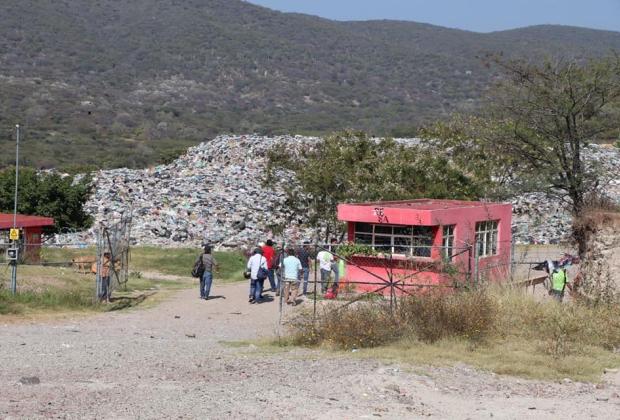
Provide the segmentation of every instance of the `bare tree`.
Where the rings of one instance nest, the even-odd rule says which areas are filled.
[[[577,60],[548,61],[541,65],[532,64],[521,60],[505,60],[500,57],[491,57],[489,62],[501,70],[500,82],[490,93],[483,115],[466,117],[458,116],[448,123],[441,124],[427,131],[426,135],[437,139],[444,150],[451,150],[453,158],[479,176],[487,177],[489,181],[518,183],[517,187],[541,189],[556,199],[565,199],[575,219],[582,215],[589,195],[597,191],[599,175],[595,167],[585,163],[583,150],[593,141],[619,135],[620,119],[618,104],[620,97],[620,59],[615,56],[581,62]],[[583,238],[574,234],[581,254],[585,250]]]

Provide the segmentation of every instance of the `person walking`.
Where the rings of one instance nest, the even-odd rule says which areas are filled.
[[[272,240],[268,239],[265,244],[261,246],[263,252],[263,256],[264,256],[267,262],[268,275],[268,279],[270,284],[271,291],[276,292],[277,285],[275,281],[275,269],[274,265],[275,259],[275,250],[273,246],[274,245]]]
[[[263,249],[259,247],[254,250],[254,254],[248,259],[247,268],[250,274],[250,292],[249,303],[262,303],[262,293],[264,281],[268,276],[267,260],[263,257]]]
[[[286,303],[294,306],[297,304],[296,300],[299,288],[300,277],[303,271],[302,264],[300,260],[295,255],[295,250],[291,248],[287,250],[287,254],[282,263],[282,268],[284,280],[283,296],[282,297]]]
[[[320,272],[321,276],[321,292],[324,293],[327,291],[330,275],[332,268],[332,263],[334,259],[333,255],[329,251],[325,250],[321,250],[317,256],[317,260],[319,263]]]
[[[312,258],[311,257],[309,247],[309,243],[305,241],[303,245],[300,248],[297,255],[301,263],[302,269],[303,285],[302,294],[306,295],[308,290],[308,286],[310,270],[310,266]]]
[[[218,268],[217,262],[212,254],[212,249],[210,245],[204,245],[204,253],[199,256],[195,264],[198,264],[201,259],[203,272],[200,278],[200,298],[205,300],[209,299],[210,292],[213,280],[213,270]]]
[[[284,277],[282,267],[283,260],[287,257],[286,248],[285,250],[285,245],[283,242],[282,246],[276,253],[275,261],[274,265],[276,269],[275,271],[276,277],[276,296],[279,296],[282,290],[283,285],[282,284]]]

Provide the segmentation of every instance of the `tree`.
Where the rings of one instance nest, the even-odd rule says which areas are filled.
[[[595,194],[600,181],[596,167],[584,161],[584,150],[593,141],[618,131],[620,120],[615,104],[620,98],[620,59],[613,57],[582,62],[575,60],[548,61],[541,65],[492,57],[491,61],[502,71],[502,81],[492,90],[482,116],[457,116],[450,122],[437,125],[425,133],[425,137],[439,139],[439,148],[450,151],[455,163],[472,173],[500,183],[512,183],[512,188],[544,190],[555,199],[566,199],[575,220],[583,214],[590,194]],[[581,255],[586,250],[584,241],[575,229],[573,233]]]
[[[340,231],[340,224],[337,219],[336,208],[339,203],[364,201],[427,198],[443,198],[464,199],[477,197],[480,189],[474,181],[455,168],[446,158],[436,156],[424,148],[398,143],[391,139],[375,139],[362,132],[345,131],[325,138],[310,148],[297,150],[293,155],[289,146],[271,150],[268,157],[268,182],[282,182],[290,187],[288,191],[288,204],[298,213],[306,214],[311,225],[325,229],[326,239],[333,233]]]
[[[91,192],[89,179],[83,179],[77,181],[71,176],[63,176],[53,173],[38,173],[32,169],[20,169],[19,176],[19,186],[18,213],[30,215],[37,215],[55,218],[55,226],[49,229],[48,233],[55,233],[67,229],[82,230],[88,228],[92,223],[91,217],[84,212],[84,205]],[[13,212],[14,204],[15,170],[10,168],[0,172],[0,212]]]

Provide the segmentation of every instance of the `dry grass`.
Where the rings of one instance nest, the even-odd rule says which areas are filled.
[[[298,345],[321,346],[338,350],[367,349],[356,354],[367,356],[434,364],[466,363],[502,374],[510,374],[542,379],[554,379],[568,377],[579,380],[596,380],[605,368],[620,366],[620,304],[589,306],[580,303],[560,304],[553,301],[540,302],[516,290],[497,290],[438,295],[431,294],[403,300],[392,314],[384,303],[364,302],[344,308],[335,304],[326,306],[316,321],[312,322],[312,315],[302,313],[291,321],[291,342]]]

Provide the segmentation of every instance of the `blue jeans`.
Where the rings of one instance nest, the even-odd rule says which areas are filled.
[[[309,279],[310,269],[309,267],[303,267],[303,294],[307,294],[308,286]]]
[[[320,270],[321,276],[321,293],[325,293],[327,289],[331,271],[329,270],[322,269]]]
[[[331,269],[334,273],[334,285],[336,285],[337,286],[339,282],[339,266],[338,262],[336,262],[331,264]]]
[[[102,300],[109,300],[111,295],[110,290],[110,277],[108,276],[106,277],[101,277],[101,292],[99,298]]]
[[[277,285],[275,281],[275,270],[273,269],[269,269],[268,272],[268,279],[270,284],[271,290],[275,291],[277,287]]]
[[[208,272],[206,270],[200,280],[200,290],[201,298],[207,299],[209,296],[213,278],[212,272]]]
[[[251,278],[250,287],[250,299],[252,299],[257,302],[261,300],[261,296],[263,288],[264,282],[264,280],[252,279]]]

